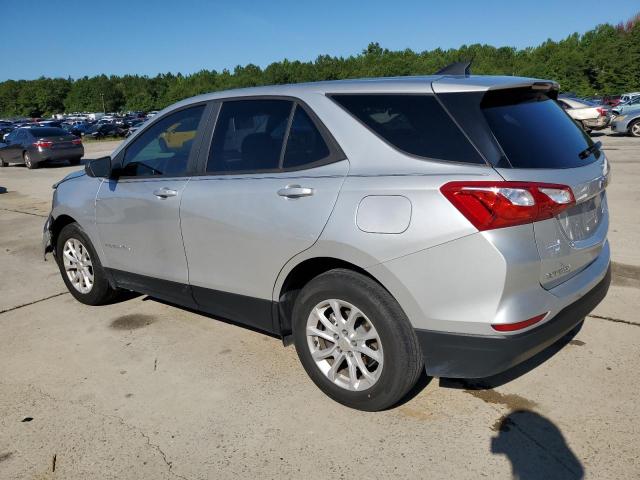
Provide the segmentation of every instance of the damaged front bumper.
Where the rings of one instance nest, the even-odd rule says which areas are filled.
[[[51,253],[55,254],[52,243],[52,235],[51,228],[53,223],[53,219],[51,215],[49,215],[44,225],[43,230],[42,247],[43,245],[43,258],[46,262],[46,257],[47,253]]]

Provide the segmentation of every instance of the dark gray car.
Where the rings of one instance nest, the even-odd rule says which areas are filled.
[[[30,169],[37,168],[43,162],[50,161],[69,160],[72,165],[79,164],[81,159],[84,154],[84,150],[81,139],[69,134],[61,128],[43,127],[34,127],[30,128],[19,128],[11,132],[4,140],[6,145],[0,148],[0,166],[4,167],[11,163],[23,163]]]

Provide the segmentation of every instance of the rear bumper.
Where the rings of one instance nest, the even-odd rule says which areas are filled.
[[[560,339],[580,323],[605,297],[611,280],[610,266],[605,276],[599,283],[578,300],[561,310],[554,318],[540,326],[520,334],[505,336],[493,336],[473,335],[416,329],[416,333],[423,352],[427,373],[432,376],[458,378],[484,378],[500,373],[528,359]]]
[[[50,149],[40,149],[34,152],[32,156],[33,160],[37,162],[48,161],[65,160],[82,157],[84,154],[84,150],[83,146],[75,146],[70,148]]]
[[[601,116],[595,119],[591,119],[583,120],[584,125],[590,128],[595,129],[602,129],[606,128],[609,124],[611,120],[611,116]]]

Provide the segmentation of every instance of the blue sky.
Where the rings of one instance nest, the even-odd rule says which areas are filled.
[[[79,77],[83,75],[136,73],[150,75],[168,71],[190,73],[203,69],[220,69],[253,63],[263,67],[274,61],[289,59],[313,60],[320,54],[346,56],[360,52],[369,42],[376,41],[386,48],[422,51],[440,47],[445,49],[473,43],[522,47],[536,45],[549,38],[559,40],[574,32],[585,32],[600,23],[617,23],[640,11],[640,0],[583,0],[579,1],[537,0],[532,2],[492,0],[388,1],[312,1],[266,0],[262,1],[148,0],[6,0],[1,2],[0,79],[32,79],[41,76]]]

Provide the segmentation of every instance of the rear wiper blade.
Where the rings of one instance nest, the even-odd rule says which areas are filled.
[[[600,150],[602,146],[602,142],[600,141],[595,142],[595,143],[579,153],[578,155],[580,159],[585,159],[589,157],[589,156],[597,151],[601,151]]]

